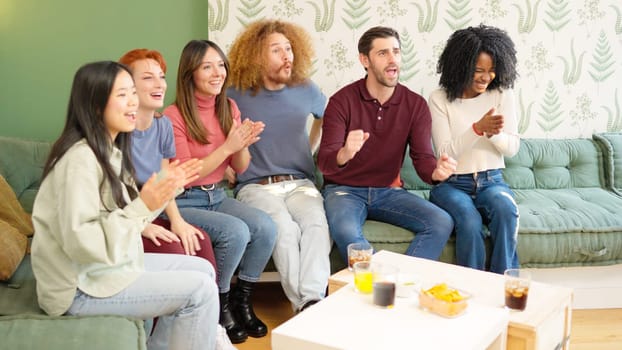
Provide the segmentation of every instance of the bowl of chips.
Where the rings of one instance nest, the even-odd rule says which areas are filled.
[[[455,317],[464,313],[468,306],[468,299],[472,296],[466,292],[450,286],[445,283],[437,283],[428,288],[422,288],[419,293],[419,303],[420,307],[437,314],[446,317]]]

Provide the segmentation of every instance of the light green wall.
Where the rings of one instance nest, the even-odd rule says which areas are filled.
[[[166,101],[170,103],[173,99],[178,58],[182,48],[188,40],[196,38],[207,38],[207,2],[203,0],[170,1],[164,0],[113,0],[101,1],[79,0],[0,0],[0,135],[22,137],[39,140],[55,140],[63,127],[67,102],[73,76],[78,67],[87,62],[99,60],[116,60],[125,52],[133,48],[144,47],[160,50],[168,63],[167,80],[169,84]]]

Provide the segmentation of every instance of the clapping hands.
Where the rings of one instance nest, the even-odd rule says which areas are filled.
[[[496,110],[493,106],[478,122],[474,123],[474,128],[479,132],[484,134],[489,137],[493,135],[499,134],[502,130],[504,125],[504,119],[503,115],[495,114]]]
[[[265,125],[262,121],[254,122],[247,118],[239,125],[233,125],[225,141],[225,145],[231,153],[237,152],[247,147],[260,140],[259,135],[264,131]]]
[[[177,189],[182,187],[198,178],[198,172],[201,167],[200,162],[196,159],[191,159],[182,164],[177,160],[170,163],[167,168],[163,169],[157,174],[154,173],[143,186],[139,195],[149,210],[153,211],[163,206],[169,201],[174,198],[177,193]]]

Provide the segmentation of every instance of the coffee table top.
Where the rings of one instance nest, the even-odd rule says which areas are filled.
[[[371,295],[363,295],[355,292],[351,283],[284,323],[272,331],[272,348],[276,350],[281,349],[395,349],[402,348],[473,349],[484,349],[501,337],[505,339],[508,322],[509,312],[503,308],[471,300],[465,313],[450,320],[418,308],[418,299],[416,295],[408,298],[396,298],[395,308],[383,309],[372,304]],[[375,255],[374,259],[383,258],[382,251]]]
[[[401,272],[416,275],[420,280],[428,282],[445,282],[450,285],[465,291],[472,295],[471,304],[480,304],[498,308],[504,308],[504,279],[502,275],[473,269],[451,264],[408,256],[382,250],[373,255],[373,260],[398,266]],[[572,298],[572,289],[538,282],[532,280],[526,309],[522,311],[510,311],[509,324],[514,327],[533,330],[554,311],[553,305],[560,305],[560,301]],[[353,278],[352,273],[347,270],[343,270],[330,277],[333,279],[338,279],[346,283],[352,282]]]

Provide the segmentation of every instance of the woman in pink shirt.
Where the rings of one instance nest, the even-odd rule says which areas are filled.
[[[208,233],[212,241],[217,264],[217,282],[219,287],[221,308],[220,313],[220,322],[225,328],[232,342],[239,343],[246,340],[247,336],[262,337],[267,334],[267,327],[254,313],[251,303],[251,292],[272,253],[276,237],[276,225],[266,213],[228,197],[221,185],[225,171],[230,166],[237,174],[245,171],[251,161],[248,146],[259,140],[259,136],[265,125],[260,122],[255,123],[247,119],[242,121],[236,103],[225,95],[229,65],[223,52],[215,43],[205,40],[192,40],[183,49],[179,63],[175,103],[164,110],[164,114],[169,117],[173,125],[176,151],[176,158],[183,162],[188,159],[197,158],[203,164],[198,179],[187,186],[185,190],[176,200],[181,215],[188,222],[199,227]],[[229,296],[231,277],[238,268],[237,284]]]

